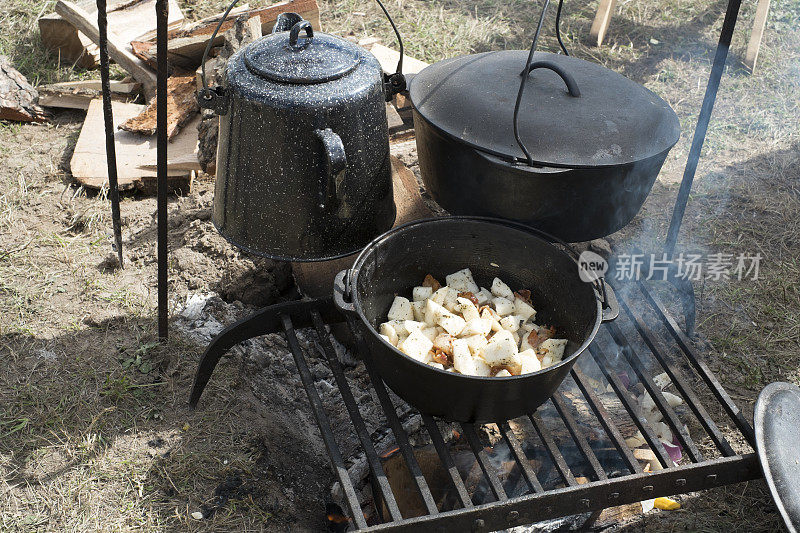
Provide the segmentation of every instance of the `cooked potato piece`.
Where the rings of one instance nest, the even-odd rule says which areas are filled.
[[[431,297],[433,293],[432,287],[419,286],[413,288],[412,293],[413,300],[416,302],[423,301]]]
[[[433,345],[432,341],[418,330],[412,332],[399,346],[400,350],[407,355],[422,362],[426,363],[430,361],[430,357],[429,353]]]
[[[410,301],[408,299],[401,296],[396,296],[389,311],[387,316],[389,320],[414,320],[413,312]]]
[[[433,326],[437,325],[439,318],[450,314],[448,311],[433,299],[426,300],[425,319],[425,323],[429,326]]]
[[[449,334],[455,336],[459,335],[466,325],[464,319],[457,315],[449,314],[438,319],[437,324],[444,328]]]
[[[509,377],[513,375],[506,369],[503,369],[501,370],[495,374],[495,377]]]
[[[480,351],[480,355],[489,366],[502,366],[519,367],[520,365],[517,346],[513,339],[510,332],[502,331],[496,333]]]
[[[567,343],[567,339],[546,339],[539,347],[539,352],[549,356],[555,362],[562,360],[565,349]]]
[[[501,318],[494,310],[488,307],[484,307],[481,312],[481,318],[490,322],[492,331],[501,331],[502,327],[499,322]]]
[[[506,298],[507,300],[514,301],[514,296],[513,292],[503,281],[498,278],[494,278],[491,288],[491,292],[494,296],[499,297]]]
[[[394,346],[397,346],[398,338],[399,337],[395,329],[391,323],[387,322],[380,325],[379,333],[384,336],[385,336],[387,341]]]
[[[467,344],[470,350],[473,355],[477,355],[483,347],[488,344],[487,338],[483,335],[473,335],[463,339]]]
[[[456,338],[447,333],[443,333],[436,336],[433,342],[434,348],[438,349],[447,354],[453,354],[453,343]]]
[[[460,292],[472,292],[473,294],[479,291],[479,287],[475,282],[472,274],[469,268],[466,268],[447,276],[446,277],[446,285],[455,289]]]
[[[491,376],[491,367],[479,356],[474,356],[473,361],[475,369],[475,376],[487,377]]]
[[[541,369],[541,363],[535,351],[529,349],[518,353],[518,356],[522,366],[520,374],[525,374],[535,372]]]
[[[458,339],[453,342],[453,363],[454,367],[459,373],[467,375],[475,375],[476,370],[472,355],[468,344],[465,339]]]
[[[479,291],[474,294],[478,301],[478,305],[481,306],[485,305],[489,303],[493,297],[492,293],[488,289],[481,287]]]
[[[507,299],[502,297],[495,297],[492,301],[494,308],[498,315],[502,317],[507,316],[513,314],[515,309],[513,301]]]
[[[438,369],[441,370],[445,370],[445,366],[440,363],[437,363],[437,362],[432,361],[428,363],[428,365]]]
[[[403,322],[403,327],[407,335],[410,335],[414,331],[420,331],[426,327],[426,324],[423,322],[419,322],[412,320],[407,320]]]
[[[516,332],[511,332],[512,337],[515,343],[515,345],[519,346],[521,339],[520,335],[515,331]]]
[[[454,313],[458,305],[457,301],[459,291],[450,287],[446,287],[447,291],[445,295],[444,301],[442,304],[447,310]]]
[[[478,319],[467,321],[465,327],[460,334],[461,336],[484,335],[482,336],[488,335],[492,328],[492,321],[487,319],[478,318]]]
[[[448,287],[442,287],[431,294],[429,299],[440,305],[443,305],[446,297],[448,293]]]
[[[390,338],[386,335],[380,334],[379,336],[385,340],[387,342],[393,345],[394,346],[396,346],[396,344],[391,342]]]
[[[421,330],[422,333],[432,341],[440,334],[438,328],[434,327],[426,327]]]
[[[524,300],[518,297],[515,297],[514,302],[514,313],[519,316],[525,321],[535,318],[536,313],[535,309]]]
[[[501,326],[507,331],[516,332],[519,330],[521,324],[524,319],[518,315],[510,315],[501,319],[500,322]]]
[[[456,308],[454,312],[460,313],[466,322],[469,322],[476,319],[480,319],[480,314],[477,308],[472,301],[466,298],[458,297],[457,300],[457,304]]]
[[[416,301],[411,303],[413,315],[414,315],[414,320],[420,322],[425,322],[425,310],[426,300],[423,301]]]

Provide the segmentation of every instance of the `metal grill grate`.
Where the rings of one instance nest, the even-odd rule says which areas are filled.
[[[341,486],[352,526],[359,531],[410,531],[453,530],[488,531],[593,511],[655,497],[700,490],[758,478],[762,476],[756,453],[737,454],[688,383],[692,380],[708,388],[717,403],[712,411],[728,418],[753,448],[754,430],[697,353],[692,344],[649,285],[641,280],[616,289],[622,313],[616,322],[604,325],[597,339],[577,363],[565,383],[548,403],[557,423],[563,425],[590,481],[580,484],[565,457],[563,438],[560,447],[540,411],[527,416],[538,442],[520,442],[507,421],[496,424],[525,490],[521,496],[508,497],[509,483],[504,484],[472,424],[461,424],[461,430],[495,501],[477,504],[468,490],[435,419],[422,414],[422,420],[458,504],[456,509],[440,511],[384,383],[376,375],[364,340],[355,334],[359,351],[381,407],[425,511],[425,516],[404,517],[376,450],[325,326],[343,320],[329,299],[282,304],[265,309],[224,331],[203,358],[193,396],[195,403],[221,353],[247,337],[283,331],[287,339],[333,467]],[[318,349],[332,372],[368,464],[376,508],[384,523],[369,526],[318,392],[295,330],[313,326],[319,338]],[[664,469],[653,472],[644,472],[587,375],[589,369],[600,371]],[[614,369],[611,360],[632,371],[651,398],[688,458],[688,464],[676,465],[649,422],[638,413],[637,400]],[[610,471],[589,443],[588,430],[576,421],[574,398],[564,389],[578,391],[616,455],[615,462],[625,467],[626,472]],[[692,437],[651,376],[665,371],[701,429]],[[560,487],[547,489],[524,451],[532,445],[543,447],[560,480]],[[647,308],[640,311],[632,302],[636,299]],[[618,346],[619,355],[610,353],[608,346]],[[357,332],[356,324],[350,323],[350,331]]]

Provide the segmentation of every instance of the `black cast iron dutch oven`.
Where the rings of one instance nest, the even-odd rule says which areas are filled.
[[[615,319],[619,311],[615,299],[601,278],[590,284],[581,280],[575,253],[565,243],[553,244],[549,235],[518,223],[482,217],[452,217],[417,221],[393,229],[372,241],[361,253],[350,270],[340,272],[335,280],[334,299],[338,307],[353,318],[368,344],[374,365],[385,382],[399,396],[423,412],[450,420],[465,422],[485,422],[511,419],[534,411],[555,392],[580,355],[592,341],[601,322]],[[537,323],[555,325],[559,337],[569,339],[563,362],[534,373],[509,377],[475,377],[439,370],[405,355],[380,337],[376,328],[383,321],[396,294],[406,295],[429,273],[440,279],[468,266],[479,285],[488,286],[496,275],[516,290],[528,288],[537,313]]]
[[[523,222],[572,243],[609,235],[626,225],[641,208],[671,147],[677,142],[680,133],[678,118],[670,106],[650,90],[602,66],[565,55],[536,52],[528,64],[529,51],[511,50],[464,56],[438,62],[422,70],[409,81],[420,167],[427,190],[441,206],[452,214],[494,216]]]

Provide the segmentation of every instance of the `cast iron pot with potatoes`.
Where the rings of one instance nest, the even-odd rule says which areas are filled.
[[[609,287],[600,278],[591,283],[582,281],[575,252],[564,243],[538,230],[511,221],[489,218],[464,216],[415,221],[391,230],[372,241],[359,255],[352,268],[338,273],[334,286],[334,301],[356,327],[368,344],[372,362],[383,380],[399,396],[424,413],[459,422],[485,422],[511,419],[534,411],[555,392],[578,358],[593,340],[601,323],[616,318],[618,307]],[[540,323],[553,324],[568,342],[562,361],[537,372],[509,377],[478,377],[440,370],[404,354],[379,335],[377,328],[384,320],[396,294],[406,294],[428,274],[440,279],[467,266],[479,284],[486,286],[497,276],[511,287],[530,289]]]

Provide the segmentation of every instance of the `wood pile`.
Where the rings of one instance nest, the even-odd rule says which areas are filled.
[[[108,0],[108,50],[110,59],[129,74],[127,78],[111,83],[120,188],[151,189],[155,177],[156,73],[155,0]],[[222,19],[223,13],[193,22],[187,21],[176,0],[169,0],[168,61],[170,72],[167,90],[169,180],[175,189],[187,191],[195,172],[202,170],[210,174],[215,172],[218,118],[212,111],[199,109],[195,95],[201,86],[200,73],[203,54],[215,27]],[[61,108],[86,110],[87,114],[71,163],[72,176],[85,187],[100,188],[108,185],[101,99],[102,94],[99,80],[74,81],[32,87],[7,59],[0,57],[0,120],[43,122],[49,119],[51,109]],[[245,3],[232,10],[223,22],[205,65],[209,86],[213,87],[221,83],[227,61],[238,49],[269,33],[282,12],[296,12],[311,23],[315,30],[320,31],[320,18],[317,0],[284,0],[265,6],[254,7]],[[42,43],[58,57],[60,63],[88,69],[97,67],[99,62],[97,14],[94,0],[56,0],[53,12],[38,19]],[[410,108],[402,97],[387,107],[390,133],[395,139],[411,135]],[[373,52],[387,72],[394,73],[400,55],[371,37],[357,43]],[[428,65],[412,58],[404,57],[404,72],[415,73]]]

